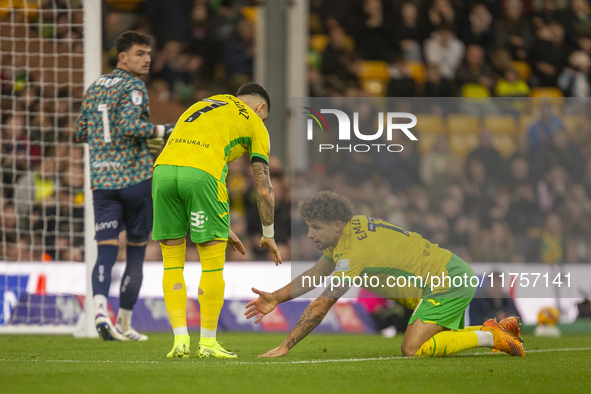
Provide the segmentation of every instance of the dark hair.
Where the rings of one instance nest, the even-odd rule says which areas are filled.
[[[298,204],[298,210],[301,216],[306,220],[312,220],[317,219],[326,222],[339,221],[346,223],[350,221],[353,216],[353,205],[347,198],[334,192],[326,191],[322,191],[311,196]]]
[[[116,44],[117,54],[128,51],[134,44],[145,46],[151,46],[151,40],[150,36],[136,31],[129,30],[120,35],[117,39]]]
[[[258,84],[253,82],[249,82],[241,86],[238,90],[236,96],[247,95],[258,95],[266,101],[267,107],[267,112],[270,112],[271,105],[270,100],[269,94],[262,86]]]

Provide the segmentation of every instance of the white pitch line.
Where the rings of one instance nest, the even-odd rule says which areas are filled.
[[[352,362],[379,361],[402,360],[413,360],[413,358],[398,356],[390,357],[362,358],[340,359],[310,360],[290,361],[276,361],[264,362],[242,361],[237,361],[219,360],[226,364],[237,365],[274,365],[297,364],[310,364],[329,363]],[[106,364],[110,363],[131,364],[168,364],[170,361],[161,361],[155,360],[151,361],[129,360],[124,361],[102,360],[43,360],[39,359],[21,360],[0,359],[0,362],[21,362],[25,361],[32,362],[61,363],[95,363]],[[526,353],[568,352],[573,351],[591,351],[591,347],[579,348],[535,349],[526,351]],[[480,352],[468,354],[459,354],[451,357],[459,357],[457,356],[469,357],[475,355],[492,355],[492,353],[486,352]]]

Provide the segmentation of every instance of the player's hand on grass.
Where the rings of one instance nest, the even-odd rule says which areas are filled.
[[[278,248],[274,239],[275,238],[269,238],[262,236],[261,238],[259,247],[263,248],[264,247],[268,248],[271,252],[276,266],[282,263],[281,254]]]
[[[235,251],[237,251],[243,255],[245,255],[245,248],[243,244],[240,240],[238,236],[232,231],[230,229],[228,243],[232,248]]]
[[[289,351],[289,349],[283,344],[271,350],[264,354],[258,356],[258,357],[263,358],[282,357],[286,355]]]
[[[273,295],[270,293],[259,290],[253,287],[252,291],[260,296],[256,299],[248,303],[245,307],[248,310],[244,313],[247,319],[249,319],[257,315],[258,317],[254,324],[259,323],[263,317],[269,313],[274,310],[278,303],[275,299]]]

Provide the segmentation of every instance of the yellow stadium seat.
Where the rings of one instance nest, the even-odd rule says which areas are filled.
[[[406,64],[410,71],[413,79],[414,79],[416,83],[422,85],[426,82],[427,78],[426,68],[424,64],[420,62],[407,62]]]
[[[319,52],[324,52],[328,44],[329,39],[327,35],[321,34],[315,34],[310,37],[310,47],[315,50]]]
[[[589,125],[589,119],[584,116],[581,115],[577,116],[565,116],[561,118],[571,139],[575,143],[579,143],[585,141],[589,132],[588,123]]]
[[[542,101],[549,101],[562,110],[564,103],[564,96],[561,90],[557,88],[551,87],[541,87],[539,88],[533,88],[531,92],[531,97],[533,97],[533,104],[534,108],[538,107]]]
[[[478,117],[472,115],[460,114],[450,114],[447,118],[447,129],[450,135],[457,134],[462,134],[467,133],[475,135],[478,135],[480,131],[480,122]]]
[[[415,127],[419,130],[423,132],[438,134],[447,134],[444,121],[442,117],[443,116],[431,114],[417,114],[417,124]]]
[[[529,81],[530,78],[532,73],[531,67],[527,62],[523,61],[512,61],[513,66],[517,71],[521,79],[525,81]]]
[[[476,134],[468,133],[452,133],[449,138],[450,150],[457,155],[464,158],[473,150],[478,147],[479,143],[479,139]]]
[[[387,84],[389,80],[388,65],[386,61],[362,61],[360,67],[359,74],[359,78],[361,81],[362,88],[368,93],[373,96],[381,97],[385,95],[387,88]]]
[[[258,14],[257,7],[253,6],[245,6],[240,10],[242,15],[252,23],[256,23],[258,19]]]
[[[557,88],[553,87],[539,87],[537,88],[533,88],[531,92],[531,97],[564,97],[564,96],[561,90]]]
[[[507,134],[512,135],[517,132],[517,123],[515,119],[512,115],[488,115],[483,117],[483,125],[488,129],[495,134]]]
[[[388,63],[384,61],[362,61],[360,66],[359,77],[362,79],[379,79],[383,81],[389,81],[388,67]]]
[[[534,115],[524,114],[526,115],[521,115],[519,124],[519,129],[521,133],[527,133],[528,130],[531,125],[534,121],[535,118]]]
[[[349,52],[353,52],[355,48],[355,42],[352,36],[346,35],[344,39],[344,41],[343,45],[346,51],[347,50]]]

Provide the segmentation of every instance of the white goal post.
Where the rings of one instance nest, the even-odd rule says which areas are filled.
[[[96,337],[93,320],[92,289],[90,277],[96,258],[96,243],[94,239],[92,199],[89,180],[88,147],[74,143],[75,124],[84,91],[102,73],[102,0],[25,1],[9,0],[0,3],[0,105],[0,268],[0,333],[72,334],[83,337]],[[35,284],[27,283],[29,267],[42,261],[79,261],[84,279],[65,273],[59,274],[62,279],[85,283],[79,295],[86,294],[83,309],[92,312],[80,314],[77,325],[53,323],[44,313],[20,324],[6,324],[17,303],[26,303],[26,309],[37,310],[54,307],[56,303],[72,302],[71,294],[45,293],[45,275],[34,276]],[[29,299],[17,299],[26,295]]]

